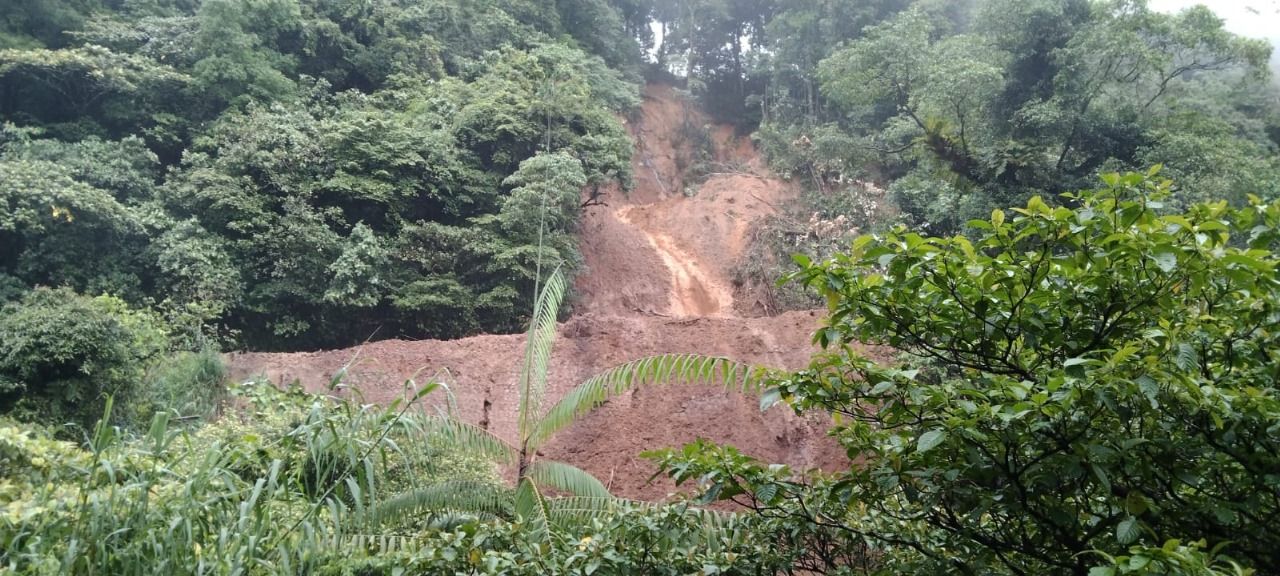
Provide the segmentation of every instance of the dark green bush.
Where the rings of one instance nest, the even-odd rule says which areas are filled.
[[[166,346],[166,334],[156,319],[147,312],[132,310],[119,299],[109,296],[87,297],[66,289],[41,288],[30,292],[22,300],[0,308],[0,411],[24,420],[89,425],[101,414],[105,397],[110,394],[125,395],[141,380],[148,366]]]
[[[218,351],[210,347],[197,351],[179,351],[157,362],[133,391],[126,414],[130,421],[143,425],[149,422],[153,414],[159,411],[168,411],[182,421],[202,419],[216,414],[221,400],[225,394],[226,367]]]

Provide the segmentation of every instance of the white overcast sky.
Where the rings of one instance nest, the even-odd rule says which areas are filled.
[[[1227,30],[1241,35],[1269,40],[1274,48],[1272,53],[1271,66],[1273,70],[1273,78],[1280,83],[1280,0],[1150,0],[1149,5],[1156,10],[1168,12],[1176,12],[1197,4],[1203,4],[1209,7],[1224,20]]]
[[[1280,46],[1280,0],[1149,0],[1149,5],[1155,10],[1167,12],[1176,12],[1194,5],[1203,4],[1214,10],[1225,22],[1227,28],[1235,33],[1251,37],[1269,39],[1273,46]],[[651,24],[655,36],[660,42],[661,28],[656,22]],[[1272,66],[1280,65],[1280,47],[1273,55]]]
[[[1274,46],[1280,38],[1280,0],[1150,0],[1150,6],[1154,9],[1162,11],[1173,12],[1198,4],[1203,4],[1214,10],[1226,23],[1226,27],[1233,32],[1246,36],[1271,39]]]

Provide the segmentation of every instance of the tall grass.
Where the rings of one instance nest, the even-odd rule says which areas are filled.
[[[111,424],[115,401],[82,444],[56,439],[45,429],[0,420],[0,574],[147,575],[332,574],[336,575],[475,574],[544,576],[548,574],[689,574],[713,567],[721,573],[774,573],[768,540],[755,537],[750,519],[724,518],[708,531],[707,516],[677,508],[612,502],[606,509],[593,502],[551,510],[567,518],[542,538],[530,538],[530,524],[521,518],[453,510],[387,518],[376,511],[417,486],[446,486],[486,493],[509,492],[484,454],[462,454],[415,405],[423,390],[408,390],[403,400],[386,407],[306,394],[296,387],[281,391],[268,383],[249,383],[228,388],[227,409],[213,422],[197,426],[175,426],[173,411],[157,411],[145,431]]]
[[[175,426],[170,411],[156,412],[145,434],[110,425],[112,405],[83,447],[54,439],[31,427],[0,423],[0,573],[115,575],[154,574],[307,574],[335,552],[335,543],[378,541],[362,531],[361,511],[384,496],[384,485],[435,481],[428,476],[439,467],[431,461],[446,456],[432,446],[406,404],[387,409],[330,400],[250,383],[232,392],[241,409],[215,424],[194,430]],[[190,366],[196,373],[209,367],[195,356]],[[448,474],[470,473],[455,465]]]
[[[157,411],[169,411],[173,423],[197,423],[215,416],[226,395],[227,370],[220,353],[214,348],[205,348],[197,351],[180,351],[167,358],[150,370],[128,398],[128,405],[123,416],[129,421],[146,426]]]

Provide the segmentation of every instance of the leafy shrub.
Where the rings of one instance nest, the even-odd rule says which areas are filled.
[[[378,408],[307,393],[295,384],[280,390],[270,383],[251,381],[229,385],[225,393],[231,407],[218,421],[190,432],[197,442],[207,445],[217,444],[225,446],[227,468],[248,479],[269,474],[273,463],[278,462],[279,474],[291,480],[302,492],[315,495],[317,486],[363,467],[358,456],[369,435],[368,430],[383,419],[387,425],[385,441],[406,443],[400,448],[378,456],[379,471],[375,473],[358,470],[367,479],[376,477],[380,491],[393,492],[409,486],[434,483],[453,478],[497,482],[492,466],[483,456],[467,454],[435,439],[419,425],[419,418],[416,414],[401,415]]]
[[[367,511],[405,488],[467,481],[477,490],[498,482],[488,461],[434,444],[430,433],[404,403],[384,409],[257,383],[231,386],[232,409],[222,419],[196,429],[172,429],[166,412],[158,413],[145,436],[99,424],[85,445],[52,439],[44,428],[0,423],[0,570],[16,574],[313,574],[336,575],[429,574],[770,574],[789,569],[786,558],[776,554],[758,519],[694,511],[684,505],[660,506],[619,502],[607,508],[559,506],[554,530],[540,536],[532,518],[482,521],[477,515],[430,515],[389,526],[367,522]]]
[[[455,530],[433,533],[401,542],[399,549],[389,553],[373,548],[331,559],[319,573],[328,576],[390,576],[396,574],[568,575],[624,576],[636,574],[670,576],[693,574],[775,574],[790,568],[758,532],[754,518],[729,519],[711,525],[704,516],[690,513],[683,505],[657,506],[637,504],[595,517],[583,517],[576,528],[554,533],[544,542],[529,537],[529,527],[519,522],[495,522],[465,525]]]
[[[128,395],[141,379],[150,363],[166,348],[166,335],[158,320],[145,311],[131,309],[119,299],[109,296],[90,297],[79,295],[68,289],[39,288],[26,294],[22,300],[0,309],[0,409],[20,419],[59,423],[70,422],[88,426],[101,412],[105,396],[111,394]]]
[[[712,447],[666,457],[663,463],[679,479],[707,478],[707,494],[760,499],[766,512],[778,508],[775,499],[797,500],[795,526],[819,523],[861,537],[883,561],[884,572],[1020,574],[1234,573],[1240,564],[1269,572],[1280,566],[1280,535],[1273,528],[1280,511],[1280,391],[1275,370],[1280,302],[1280,205],[1253,198],[1248,208],[1229,208],[1225,202],[1194,205],[1181,215],[1161,212],[1174,184],[1149,173],[1107,174],[1104,188],[1067,196],[1077,208],[1051,207],[1037,197],[1022,207],[969,223],[974,237],[926,237],[903,228],[855,239],[851,250],[821,262],[802,261],[797,277],[826,297],[831,314],[814,339],[830,351],[816,356],[809,369],[778,381],[777,395],[798,410],[823,410],[839,417],[832,433],[851,457],[849,470],[806,486],[768,473],[760,464],[716,457]],[[859,343],[890,346],[914,357],[908,365],[879,365],[857,347]]]
[[[966,222],[990,213],[994,206],[989,196],[982,190],[969,186],[962,189],[946,179],[937,177],[925,171],[915,171],[894,182],[889,188],[890,197],[909,220],[913,228],[923,232],[940,231],[945,232],[962,230]]]
[[[219,352],[210,347],[197,351],[179,351],[157,362],[127,398],[129,402],[128,419],[132,422],[144,425],[149,422],[155,412],[167,411],[180,421],[206,418],[215,414],[225,393],[226,368]]]

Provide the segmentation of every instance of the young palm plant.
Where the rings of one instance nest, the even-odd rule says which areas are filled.
[[[596,477],[570,464],[537,458],[538,450],[557,433],[610,398],[638,386],[689,382],[709,384],[743,392],[761,392],[769,371],[724,358],[689,354],[668,354],[653,356],[625,363],[588,378],[548,408],[544,409],[549,364],[556,333],[556,317],[566,289],[566,280],[557,268],[537,294],[534,313],[528,328],[519,381],[520,395],[517,436],[511,442],[477,426],[459,420],[452,411],[425,417],[434,431],[452,445],[483,455],[513,471],[512,491],[496,491],[491,487],[460,481],[420,487],[380,503],[369,510],[375,523],[401,522],[423,513],[436,517],[520,517],[536,535],[545,535],[551,524],[563,519],[589,516],[611,510],[621,504]]]

